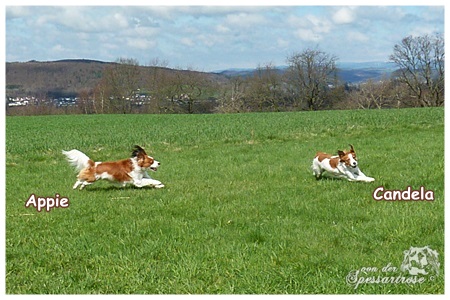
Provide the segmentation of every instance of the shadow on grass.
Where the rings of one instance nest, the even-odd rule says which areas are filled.
[[[152,187],[137,187],[132,185],[128,185],[124,187],[123,186],[111,184],[112,185],[106,186],[99,186],[101,185],[95,186],[87,186],[82,190],[78,190],[81,192],[87,192],[106,191],[111,191],[130,190],[151,190],[156,189]]]

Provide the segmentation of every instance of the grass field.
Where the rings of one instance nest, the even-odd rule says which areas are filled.
[[[99,115],[16,117],[6,117],[6,293],[11,294],[355,294],[444,294],[444,109],[421,109],[208,115]],[[133,144],[139,144],[162,163],[158,172],[150,174],[167,186],[163,189],[119,188],[107,182],[98,182],[82,191],[71,190],[76,174],[62,157],[61,150],[79,149],[96,161],[116,160],[128,157]],[[439,253],[440,271],[436,276],[424,276],[425,282],[419,284],[375,283],[360,284],[356,289],[345,280],[352,271],[374,266],[378,270],[361,276],[411,276],[405,272],[381,272],[387,264],[400,268],[405,250],[426,245]],[[309,169],[316,150],[334,153],[351,143],[355,146],[361,168],[367,175],[376,178],[375,183],[354,183],[341,180],[324,179],[316,181]],[[434,191],[435,201],[374,201],[371,194],[379,185],[391,190],[423,187]],[[70,207],[40,212],[24,205],[30,194],[49,198],[57,193],[70,199]]]

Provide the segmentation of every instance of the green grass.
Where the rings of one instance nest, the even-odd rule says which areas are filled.
[[[444,109],[371,110],[214,115],[119,115],[6,117],[6,293],[11,294],[354,294],[405,294],[444,294]],[[71,190],[76,175],[61,155],[61,150],[79,149],[98,162],[126,158],[134,144],[142,145],[162,164],[158,172],[150,174],[167,186],[163,189],[119,188],[106,182],[98,182],[82,191]],[[365,267],[401,266],[404,250],[428,245],[437,251],[441,265],[439,277],[418,285],[396,284],[365,284],[355,290],[345,282],[349,272]],[[316,181],[309,168],[316,151],[335,152],[350,143],[355,146],[361,168],[367,175],[376,178],[375,183],[357,183],[327,179]],[[424,187],[435,192],[434,202],[389,202],[372,200],[372,191],[382,184],[387,190]],[[25,202],[32,193],[41,196],[53,196],[57,193],[70,199],[70,207],[39,213],[33,207],[25,208]]]

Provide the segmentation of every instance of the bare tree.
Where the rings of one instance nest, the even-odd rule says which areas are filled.
[[[246,98],[249,105],[256,105],[260,111],[266,109],[278,111],[280,110],[280,105],[283,104],[284,99],[283,94],[283,86],[280,74],[278,74],[277,70],[272,63],[266,63],[268,64],[258,66],[252,77],[248,78],[248,90],[246,93]]]
[[[305,105],[310,110],[317,110],[323,107],[326,103],[327,95],[332,85],[336,82],[337,74],[336,62],[337,58],[319,50],[307,49],[300,53],[294,53],[286,59],[289,66],[287,73],[288,80],[292,89],[292,93],[297,99],[298,105]]]
[[[109,101],[106,101],[106,86],[104,78],[102,78],[98,84],[94,87],[92,96],[93,98],[94,105],[96,108],[96,112],[102,114],[107,112],[109,110],[105,107],[107,106]]]
[[[218,101],[219,105],[215,110],[221,113],[236,113],[243,112],[247,110],[244,99],[245,99],[246,89],[246,81],[242,77],[238,76],[230,78],[229,82],[223,86]]]
[[[204,94],[209,85],[209,81],[205,73],[194,71],[191,67],[186,71],[178,72],[179,80],[178,79],[180,93],[178,101],[183,104],[187,105],[187,109],[190,114],[194,112],[194,103],[198,102]]]
[[[167,105],[165,105],[166,99],[170,94],[169,90],[171,85],[172,85],[171,81],[170,71],[167,67],[169,63],[167,60],[161,60],[158,58],[153,58],[149,65],[149,73],[147,79],[148,82],[147,85],[151,99],[150,104],[153,112],[159,112],[167,110]]]
[[[78,97],[78,106],[80,110],[81,111],[86,114],[98,113],[97,112],[95,102],[95,98],[91,90],[85,89],[84,89],[79,92]]]
[[[180,109],[186,110],[189,113],[195,113],[194,105],[201,103],[207,95],[207,92],[213,88],[213,84],[206,73],[201,72],[190,69],[183,70],[181,69],[174,69],[164,74],[164,80],[160,82],[160,87],[159,91],[161,95],[165,95],[165,98],[169,100],[172,106],[171,111],[176,111]]]
[[[409,36],[404,38],[400,44],[395,45],[393,53],[390,58],[399,68],[399,79],[409,87],[420,106],[442,106],[444,103],[444,85],[445,73],[444,69],[445,59],[444,38],[438,34],[434,36],[427,35],[415,37]]]
[[[139,88],[140,71],[138,61],[133,59],[118,58],[117,63],[105,70],[104,75],[104,79],[110,103],[110,112],[121,113],[131,113],[132,105],[132,101],[131,100]]]
[[[393,103],[395,103],[395,97],[392,92],[393,90],[391,81],[387,78],[382,79],[384,80],[379,81],[375,81],[371,79],[359,85],[359,88],[349,93],[349,97],[351,102],[355,104],[357,108],[364,109],[370,109],[375,108],[379,109],[392,106]]]

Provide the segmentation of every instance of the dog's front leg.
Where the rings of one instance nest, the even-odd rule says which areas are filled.
[[[156,188],[162,188],[165,186],[160,181],[149,178],[142,178],[142,179],[138,181],[134,181],[133,185],[134,184],[137,187],[141,187],[148,186]]]
[[[152,179],[148,173],[149,172],[144,172],[143,181],[144,179],[148,181],[149,181],[149,185],[150,185],[156,188],[162,188],[165,186],[160,181]]]
[[[147,185],[155,188],[163,188],[164,186],[165,185],[160,182],[160,181],[149,178],[143,178],[142,181],[144,181],[146,186]]]
[[[375,181],[375,179],[371,177],[366,176],[358,167],[358,171],[356,175],[356,179],[359,181],[367,182],[371,182]]]
[[[336,169],[336,172],[333,172],[340,177],[346,179],[349,181],[355,181],[356,179],[356,174],[355,174],[348,169],[348,168],[340,164]]]
[[[366,175],[363,174],[359,176],[358,179],[360,181],[368,182],[372,182],[376,180],[375,179],[371,177],[366,176]]]
[[[345,174],[345,178],[349,181],[358,181],[357,175],[347,170],[343,173]]]

